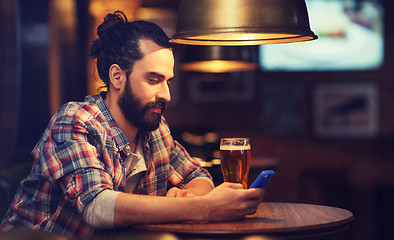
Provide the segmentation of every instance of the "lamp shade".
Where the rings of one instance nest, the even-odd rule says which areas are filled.
[[[170,41],[174,43],[194,45],[209,45],[232,46],[255,45],[277,43],[283,43],[303,41],[317,39],[317,36],[310,30],[309,20],[306,5],[304,0],[181,0],[178,10],[177,29],[175,34]]]

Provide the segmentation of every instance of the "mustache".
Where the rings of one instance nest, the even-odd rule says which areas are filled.
[[[162,100],[159,99],[154,102],[148,103],[146,106],[146,108],[160,108],[162,109],[162,113],[166,107],[166,102]]]

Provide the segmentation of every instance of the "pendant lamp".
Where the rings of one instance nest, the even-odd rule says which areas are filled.
[[[306,5],[304,0],[181,0],[178,10],[177,27],[176,33],[170,41],[173,43],[193,45],[239,46],[295,42],[312,40],[317,38],[310,28],[308,15]]]
[[[251,71],[258,68],[258,50],[257,46],[185,46],[185,58],[180,65],[180,69],[184,71],[200,72],[221,73],[228,72]]]

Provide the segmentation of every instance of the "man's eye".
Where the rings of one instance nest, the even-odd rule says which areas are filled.
[[[149,81],[151,84],[155,84],[159,82],[159,80],[157,79],[149,79]]]

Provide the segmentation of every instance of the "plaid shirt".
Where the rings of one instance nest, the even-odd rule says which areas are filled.
[[[129,142],[115,122],[104,102],[101,95],[86,96],[85,102],[73,102],[65,104],[52,118],[46,130],[32,152],[35,160],[30,174],[21,183],[9,210],[5,215],[0,229],[4,231],[15,228],[32,229],[40,229],[64,236],[90,236],[95,229],[83,221],[82,216],[84,209],[97,194],[106,189],[125,192],[125,169],[122,162],[130,153]],[[135,191],[139,194],[158,196],[164,196],[170,187],[176,186],[181,188],[193,179],[199,177],[210,177],[206,170],[190,157],[184,148],[172,138],[168,126],[163,118],[158,129],[152,132],[144,133],[143,153],[147,168],[146,174],[141,180]]]

